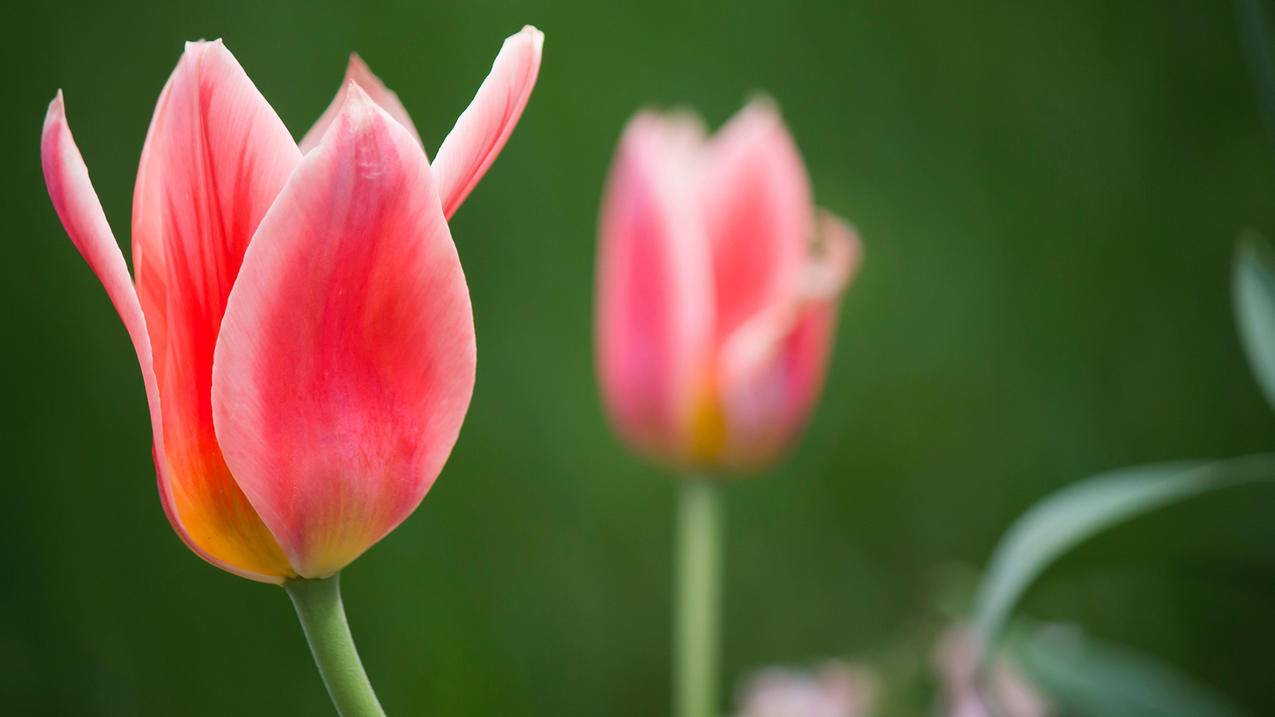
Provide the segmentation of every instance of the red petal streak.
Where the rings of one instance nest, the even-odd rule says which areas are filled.
[[[351,53],[347,68],[341,87],[328,107],[299,143],[300,149],[303,153],[307,153],[320,143],[324,134],[338,114],[346,95],[346,85],[354,81],[383,109],[410,131],[419,144],[423,144],[409,115],[396,94],[385,86],[358,55]]]
[[[473,390],[475,343],[468,291],[426,159],[414,137],[354,84],[344,105],[318,147],[308,153],[261,224],[245,258],[222,325],[213,374],[213,406],[218,438],[238,482],[301,575],[316,578],[337,572],[406,518],[433,483],[455,442]]]
[[[525,26],[522,31],[506,39],[489,73],[469,106],[462,114],[439,148],[433,167],[445,217],[450,218],[477,184],[500,152],[521,116],[535,83],[541,60],[544,35],[533,26]]]
[[[257,517],[224,463],[212,425],[211,380],[213,353],[226,302],[253,232],[302,156],[284,126],[221,41],[190,43],[160,97],[142,154],[134,197],[133,236],[138,293],[150,327],[158,389],[164,408],[162,463],[166,463],[170,514],[204,554],[240,572],[284,578],[293,574],[275,540]]]

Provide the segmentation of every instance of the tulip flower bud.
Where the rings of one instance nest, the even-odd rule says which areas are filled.
[[[841,220],[814,207],[803,163],[778,113],[767,100],[755,100],[710,139],[694,117],[643,112],[628,123],[615,156],[602,208],[596,291],[597,366],[605,407],[617,431],[638,451],[686,470],[755,469],[775,459],[794,439],[819,394],[831,348],[840,296],[859,265],[860,245],[855,232]]]

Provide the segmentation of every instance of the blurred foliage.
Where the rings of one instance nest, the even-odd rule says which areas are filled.
[[[1237,326],[1254,376],[1269,404],[1275,409],[1275,252],[1265,240],[1249,230],[1240,240],[1233,269],[1233,295]]]
[[[983,661],[993,656],[1016,604],[1046,570],[1070,551],[1099,534],[1165,506],[1217,490],[1249,484],[1275,482],[1275,454],[1262,454],[1224,461],[1151,464],[1112,471],[1071,484],[1040,501],[1013,523],[992,556],[972,610]]]
[[[206,567],[173,536],[156,499],[145,404],[131,348],[101,289],[65,239],[42,188],[36,144],[45,104],[63,87],[71,123],[116,234],[126,246],[134,170],[154,102],[186,39],[222,36],[293,132],[302,134],[335,93],[347,53],[356,49],[405,101],[432,152],[472,95],[505,35],[532,21],[548,34],[540,84],[510,145],[452,223],[473,296],[481,356],[474,404],[451,462],[415,516],[345,573],[346,603],[367,664],[391,713],[649,716],[667,711],[671,478],[627,454],[604,425],[592,376],[591,299],[597,199],[622,122],[642,104],[694,106],[717,125],[758,89],[777,99],[807,159],[819,202],[856,222],[866,241],[866,265],[846,302],[826,393],[804,440],[787,462],[728,491],[726,681],[764,664],[861,653],[901,632],[928,603],[933,565],[982,562],[1012,518],[1059,485],[1113,466],[1269,451],[1275,422],[1246,368],[1228,306],[1232,239],[1243,225],[1275,231],[1275,172],[1229,4],[1195,2],[980,3],[734,2],[561,3],[451,2],[92,3],[75,0],[6,7],[3,195],[10,257],[2,269],[12,336],[4,357],[9,490],[0,505],[0,694],[12,714],[326,714],[329,707],[284,594]],[[1068,554],[1025,602],[1032,616],[1080,621],[1099,637],[1160,657],[1257,713],[1275,712],[1265,653],[1275,638],[1272,490],[1229,491],[1164,511]]]
[[[1155,658],[1121,647],[1093,640],[1082,631],[1071,626],[1024,627],[1013,641],[1013,653],[1029,679],[1049,695],[1058,714],[1070,717],[1239,717],[1241,713],[1222,696]]]

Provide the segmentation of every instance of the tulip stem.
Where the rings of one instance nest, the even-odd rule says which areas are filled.
[[[329,578],[316,580],[296,579],[287,581],[283,585],[294,605],[316,664],[338,713],[343,717],[384,717],[384,713],[365,672],[351,634],[342,602],[338,574]]]
[[[718,678],[721,542],[722,513],[720,503],[720,490],[715,480],[687,476],[680,486],[676,541],[674,639],[674,714],[678,717],[717,717],[717,682]]]

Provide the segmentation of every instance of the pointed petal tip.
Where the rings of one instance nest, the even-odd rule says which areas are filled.
[[[219,47],[224,49],[224,42],[222,38],[216,38],[212,40],[202,39],[192,40],[184,42],[184,52],[188,53],[193,52],[201,52],[211,48]]]
[[[542,59],[544,39],[544,33],[532,25],[526,25],[518,32],[508,37],[502,44],[501,53],[510,52],[517,52],[524,60],[527,69],[534,73],[538,72],[539,65]]]
[[[209,59],[210,54],[228,57],[232,63],[239,64],[220,37],[212,40],[202,39],[184,42],[184,50],[178,62],[179,67],[186,63],[195,63],[195,67],[202,67]]]
[[[714,137],[714,143],[728,154],[754,151],[761,147],[777,148],[786,146],[791,154],[791,159],[804,168],[796,142],[788,128],[777,102],[769,95],[757,93],[723,125]]]
[[[374,81],[378,81],[375,75],[369,66],[357,52],[351,52],[348,59],[345,77],[346,81],[370,78]]]
[[[647,134],[694,146],[701,144],[707,136],[706,126],[701,116],[692,109],[685,107],[677,107],[667,110],[663,110],[653,107],[641,108],[629,121],[622,132],[627,137],[633,134]]]
[[[777,101],[767,93],[761,92],[755,92],[734,118],[742,124],[753,126],[759,131],[777,130],[785,134],[788,133],[781,109]]]
[[[796,143],[789,130],[778,102],[768,94],[758,92],[753,94],[746,104],[731,117],[718,133],[718,137],[729,137],[745,145],[752,142],[777,140],[791,146],[796,151]]]
[[[348,116],[352,119],[364,118],[371,112],[378,110],[378,106],[365,89],[355,78],[347,78],[344,92],[345,96],[338,114]]]
[[[56,92],[55,96],[49,104],[47,109],[43,127],[46,133],[52,123],[61,120],[65,117],[65,112],[63,91],[59,88]]]
[[[530,41],[537,52],[542,50],[545,34],[535,26],[528,24],[523,27],[520,31],[510,39],[519,38],[524,38]]]
[[[333,120],[342,113],[349,98],[350,91],[348,86],[353,83],[374,103],[392,119],[406,128],[419,145],[423,147],[423,143],[407,111],[403,106],[396,93],[389,89],[357,52],[350,52],[341,85],[332,101],[310,130],[304,135],[299,144],[302,152],[307,153],[320,144]]]
[[[862,262],[863,246],[858,230],[849,222],[830,212],[820,209],[817,216],[818,235],[817,239],[820,256],[816,258],[807,288],[809,298],[822,299],[832,298],[841,294],[855,276]]]
[[[487,77],[480,86],[477,94],[459,118],[438,149],[434,165],[445,216],[450,218],[486,172],[507,141],[526,106],[539,73],[543,34],[533,26],[525,26],[522,31],[505,39]]]
[[[745,105],[745,109],[750,111],[780,114],[780,108],[778,103],[772,95],[765,91],[761,90],[753,91]]]
[[[403,131],[420,147],[420,143],[413,132],[404,127],[401,123],[374,99],[367,89],[356,80],[352,78],[346,80],[340,104],[332,123],[346,126],[346,131],[359,135],[369,132],[379,132],[382,127],[388,132]],[[329,141],[331,132],[325,132],[315,147],[321,146]]]

